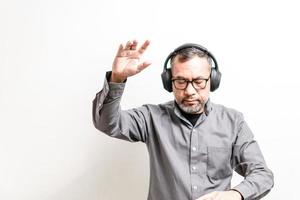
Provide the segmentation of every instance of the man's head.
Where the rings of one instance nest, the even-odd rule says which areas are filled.
[[[184,111],[188,113],[195,114],[202,113],[204,109],[205,104],[209,98],[211,66],[212,62],[211,58],[204,52],[198,49],[191,47],[185,48],[177,52],[176,55],[171,58],[172,84],[173,93],[176,101],[180,108]]]

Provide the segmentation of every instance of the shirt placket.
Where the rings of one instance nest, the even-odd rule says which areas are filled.
[[[197,197],[198,197],[200,189],[199,168],[199,160],[197,155],[199,154],[198,143],[198,134],[197,134],[195,129],[193,127],[191,130],[190,136],[191,134],[190,151],[190,170],[189,168],[191,179],[191,189],[192,199],[194,199]]]

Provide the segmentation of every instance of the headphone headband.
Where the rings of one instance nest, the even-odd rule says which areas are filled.
[[[208,49],[198,44],[194,43],[186,43],[182,45],[173,50],[174,51],[170,53],[166,59],[164,65],[164,72],[167,69],[169,60],[173,57],[177,55],[178,52],[184,49],[190,48],[194,48],[199,50],[203,52],[212,59],[214,64],[214,68],[218,71],[218,65],[216,60],[212,53],[207,50]]]

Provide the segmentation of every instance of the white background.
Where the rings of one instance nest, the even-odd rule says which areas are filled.
[[[123,109],[139,106],[145,103],[159,103],[173,99],[172,95],[163,90],[160,77],[165,57],[176,47],[186,42],[194,42],[206,46],[216,57],[223,75],[220,88],[211,97],[213,102],[220,103],[243,112],[245,117],[261,147],[268,165],[275,174],[275,187],[265,199],[274,200],[298,200],[299,160],[299,121],[300,117],[299,94],[299,34],[299,7],[296,0],[268,1],[259,0],[245,1],[234,0],[220,1],[171,1],[112,0],[108,1],[94,0],[0,0],[0,200],[106,200],[129,199],[137,200],[146,199],[148,190],[149,164],[146,147],[141,143],[134,144],[110,138],[95,129],[92,123],[92,101],[95,95],[102,87],[105,71],[109,70],[119,43],[132,39],[144,40],[149,38],[152,43],[144,57],[154,64],[135,77],[129,78],[122,103]],[[234,184],[238,183],[241,177],[234,177]]]

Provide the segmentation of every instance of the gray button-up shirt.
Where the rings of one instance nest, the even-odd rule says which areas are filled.
[[[257,143],[254,139],[252,133],[240,112],[208,101],[205,107],[205,111],[199,118],[194,126],[181,114],[173,101],[157,105],[144,105],[138,108],[127,110],[121,110],[120,105],[121,97],[126,83],[108,83],[107,78],[111,75],[107,73],[103,89],[96,96],[93,102],[93,120],[95,127],[109,136],[133,142],[141,141],[145,143],[148,149],[150,160],[150,180],[148,200],[194,200],[207,193],[214,191],[223,191],[231,189],[239,191],[246,200],[259,199],[268,193],[273,186],[273,175],[266,165],[263,156]],[[245,177],[243,181],[235,187],[231,188],[231,181],[233,170]]]

